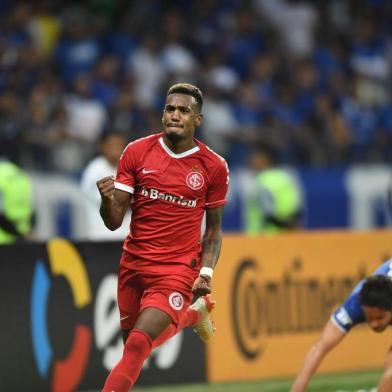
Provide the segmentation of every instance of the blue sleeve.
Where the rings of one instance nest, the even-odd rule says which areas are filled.
[[[361,306],[359,302],[359,293],[364,281],[361,281],[354,289],[353,291],[343,304],[333,313],[331,319],[338,328],[344,332],[348,332],[354,326],[365,321],[365,316]]]
[[[373,275],[384,275],[389,277],[392,278],[392,259],[389,259],[381,265],[374,273]]]
[[[335,324],[338,328],[345,332],[347,332],[354,326],[365,321],[365,316],[361,306],[359,302],[359,293],[364,283],[364,281],[359,282],[350,295],[342,305],[332,314],[331,319]],[[389,259],[380,266],[372,275],[383,275],[388,276],[392,278],[392,259]]]

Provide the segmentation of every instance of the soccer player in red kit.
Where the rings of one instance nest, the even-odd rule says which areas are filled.
[[[121,224],[127,209],[131,204],[132,216],[129,234],[124,243],[118,278],[118,302],[121,326],[124,337],[124,349],[122,358],[112,370],[106,381],[103,392],[125,392],[132,388],[139,375],[144,361],[153,349],[185,327],[192,326],[203,340],[208,340],[214,334],[209,314],[213,306],[209,296],[213,271],[218,259],[222,241],[221,222],[228,186],[228,168],[224,159],[194,137],[195,130],[202,122],[202,93],[197,87],[189,84],[176,84],[169,88],[162,118],[163,132],[128,143],[119,161],[116,179],[112,177],[106,177],[98,181],[97,185],[102,198],[100,212],[106,226],[111,230],[117,229]],[[201,239],[201,223],[206,212],[206,226],[204,235]],[[191,306],[193,296],[199,297]]]

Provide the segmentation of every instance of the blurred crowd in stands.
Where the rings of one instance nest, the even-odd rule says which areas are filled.
[[[69,174],[78,176],[95,153],[103,132],[116,131],[131,140],[160,130],[162,110],[166,89],[172,83],[183,81],[197,84],[204,92],[204,123],[197,136],[227,159],[231,168],[246,166],[250,147],[257,142],[267,143],[275,148],[280,163],[304,166],[323,166],[392,161],[392,2],[387,0],[170,0],[126,1],[122,0],[50,1],[29,1],[1,0],[0,6],[0,156],[5,154],[26,169]]]

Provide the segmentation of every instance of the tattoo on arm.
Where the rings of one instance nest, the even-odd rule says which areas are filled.
[[[119,207],[118,202],[115,201],[115,199],[111,199],[109,200],[101,201],[100,210],[101,215],[105,220],[105,218],[109,218],[113,213],[120,213],[121,211],[121,209]]]
[[[222,240],[221,224],[222,220],[223,212],[223,207],[224,206],[212,209],[206,209],[206,228],[205,233],[202,240],[202,265],[214,268],[218,260],[221,248]]]
[[[102,199],[100,209],[100,213],[103,220],[105,224],[110,230],[114,230],[121,226],[123,219],[129,204],[129,195],[127,194],[122,197],[118,199],[115,196],[110,199]]]
[[[126,209],[126,205],[124,203],[120,203],[115,197],[112,201],[112,207],[116,213],[122,214]]]

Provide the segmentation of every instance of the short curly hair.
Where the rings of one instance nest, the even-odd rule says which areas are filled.
[[[182,94],[189,95],[195,98],[197,105],[198,111],[200,112],[202,108],[203,102],[203,95],[200,89],[196,86],[191,84],[185,83],[179,83],[171,86],[168,90],[166,96],[168,96],[172,94]]]
[[[390,277],[383,275],[373,275],[365,280],[359,294],[359,301],[362,306],[376,307],[385,310],[392,310],[392,281]]]

